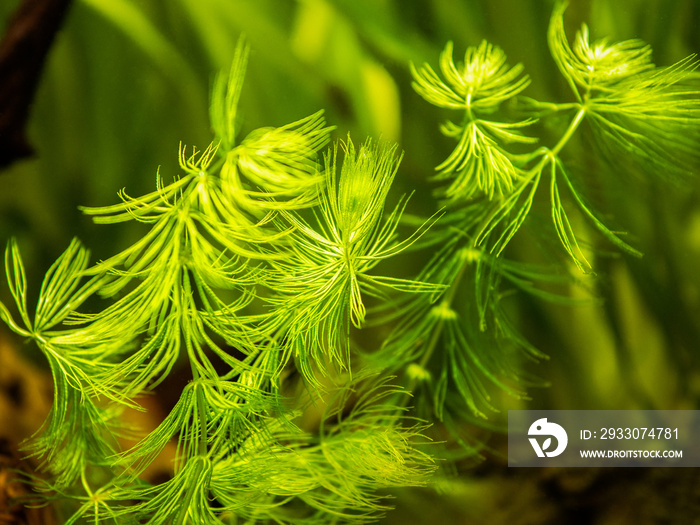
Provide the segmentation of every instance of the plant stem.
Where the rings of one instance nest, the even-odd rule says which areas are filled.
[[[445,296],[441,301],[441,304],[446,304],[447,307],[450,307],[460,283],[469,263],[474,261],[469,257],[465,257],[465,260],[459,269],[452,282]],[[425,368],[433,354],[442,331],[445,322],[444,318],[440,318],[436,326],[429,342],[428,347],[418,364],[421,368]],[[474,242],[470,248],[460,248],[460,250],[469,250],[474,248]],[[411,387],[415,387],[415,380],[413,380]]]
[[[199,422],[200,429],[199,436],[199,445],[198,454],[203,457],[206,457],[207,453],[207,421],[205,409],[205,401],[203,392],[199,385],[196,385],[196,399]],[[195,367],[193,365],[193,380],[197,381],[199,377]]]
[[[571,138],[583,120],[587,111],[585,105],[579,106],[579,110],[563,135],[558,142],[551,151],[550,154],[553,157],[557,155],[563,148]]]

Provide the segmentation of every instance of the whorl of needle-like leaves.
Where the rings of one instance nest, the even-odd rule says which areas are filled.
[[[576,95],[580,96],[579,90],[585,90],[588,95],[593,91],[606,91],[614,88],[615,84],[625,79],[653,69],[654,66],[651,61],[651,47],[636,39],[609,44],[606,38],[590,44],[589,39],[589,29],[585,23],[577,33],[573,49],[569,45],[564,29],[563,16],[568,2],[559,2],[553,12],[548,32],[548,37],[551,53],[560,70]]]
[[[344,157],[339,167],[338,147],[326,157],[326,185],[319,195],[319,207],[314,227],[297,214],[287,212],[280,217],[295,230],[290,236],[289,257],[270,260],[273,271],[269,283],[276,295],[269,300],[275,311],[274,322],[290,352],[298,358],[305,377],[313,379],[312,363],[322,368],[329,362],[337,362],[345,367],[349,350],[349,326],[362,327],[366,312],[363,295],[385,297],[388,289],[412,292],[432,292],[440,288],[426,283],[371,274],[371,270],[381,261],[396,255],[405,249],[424,233],[434,218],[424,224],[405,240],[396,242],[395,232],[407,201],[403,197],[392,211],[384,216],[385,200],[399,164],[395,146],[379,145],[368,141],[357,150],[349,138],[342,146]]]
[[[520,77],[524,67],[520,64],[509,68],[506,63],[506,54],[499,48],[483,40],[478,47],[468,47],[465,53],[464,62],[455,64],[453,57],[453,43],[448,41],[440,57],[440,70],[445,78],[444,82],[434,71],[429,64],[425,64],[418,70],[411,64],[414,79],[413,87],[425,99],[435,105],[447,108],[472,110],[484,113],[494,112],[502,102],[511,98],[526,88],[530,81],[527,76]]]
[[[448,122],[441,127],[442,134],[456,139],[457,145],[451,154],[436,168],[437,174],[433,180],[451,181],[449,186],[440,190],[437,195],[453,202],[460,202],[483,193],[491,200],[511,193],[520,174],[509,153],[503,145],[510,143],[532,143],[534,139],[524,136],[520,129],[533,123],[534,119],[512,123],[487,120],[482,115],[494,113],[503,102],[515,96],[529,85],[529,77],[521,75],[524,67],[520,64],[513,67],[507,67],[505,53],[499,48],[484,41],[477,47],[469,47],[465,53],[464,63],[455,64],[453,57],[453,44],[448,42],[440,57],[440,70],[445,79],[441,79],[427,63],[418,69],[411,65],[414,80],[413,87],[427,101],[437,106],[465,111],[460,125]]]
[[[323,176],[319,171],[315,160],[316,152],[326,145],[329,139],[329,128],[324,125],[323,112],[319,112],[297,122],[277,128],[262,128],[252,132],[237,146],[230,153],[232,163],[227,169],[235,169],[248,180],[255,189],[239,188],[239,192],[231,195],[237,200],[244,197],[253,198],[257,197],[257,205],[262,207],[269,206],[273,208],[281,205],[273,199],[288,198],[296,198],[295,204],[302,207],[312,204],[316,196],[316,186],[323,183]],[[282,204],[288,208],[293,204],[288,200]]]
[[[249,53],[248,47],[242,39],[238,45],[229,75],[219,75],[214,85],[210,110],[212,125],[218,141],[218,155],[223,158],[220,172],[223,192],[228,201],[255,215],[266,210],[302,208],[313,205],[317,186],[323,182],[323,175],[319,172],[316,160],[316,153],[328,144],[331,127],[326,126],[322,110],[300,120],[277,128],[269,127],[254,130],[238,144],[237,139],[240,124],[238,106]]]
[[[568,2],[559,2],[552,15],[548,35],[549,46],[554,59],[593,127],[599,147],[614,162],[618,163],[620,154],[637,170],[668,179],[680,178],[696,171],[700,156],[700,102],[697,79],[690,74],[698,67],[698,61],[692,55],[667,68],[656,68],[651,60],[651,47],[635,39],[610,44],[606,39],[589,44],[589,32],[586,25],[577,33],[572,50],[564,30],[563,17]]]
[[[460,202],[484,193],[490,200],[495,198],[510,195],[518,181],[523,175],[522,170],[514,164],[511,156],[502,144],[511,142],[531,143],[537,140],[521,134],[520,129],[531,124],[532,120],[514,123],[503,123],[477,119],[460,126],[448,122],[441,126],[442,133],[447,136],[454,137],[459,143],[445,160],[436,167],[437,174],[432,179],[438,181],[451,180],[450,185],[436,193],[451,202]]]

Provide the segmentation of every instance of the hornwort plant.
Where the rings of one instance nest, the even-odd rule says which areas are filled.
[[[633,257],[641,254],[594,213],[585,196],[590,180],[571,175],[581,149],[574,146],[581,125],[589,124],[602,159],[625,157],[634,172],[675,179],[689,176],[697,165],[700,142],[700,99],[693,71],[697,64],[693,56],[663,69],[651,63],[651,48],[638,40],[591,43],[585,24],[570,45],[562,24],[566,3],[558,3],[551,17],[547,41],[553,58],[572,93],[568,103],[542,102],[522,95],[530,83],[522,65],[508,66],[504,51],[488,42],[466,49],[463,62],[455,62],[452,43],[441,52],[438,74],[430,65],[412,66],[415,91],[432,105],[455,111],[456,119],[439,128],[457,143],[433,175],[438,212],[424,220],[404,213],[408,197],[387,208],[386,200],[402,159],[395,146],[369,140],[357,145],[349,137],[326,149],[332,131],[320,112],[283,127],[259,129],[238,141],[238,106],[249,48],[241,42],[229,74],[220,76],[214,86],[210,114],[215,141],[202,151],[180,147],[181,174],[170,183],[158,174],[156,191],[136,198],[121,192],[121,204],[82,210],[103,225],[135,220],[144,224],[144,236],[120,253],[91,265],[88,251],[75,239],[47,272],[35,307],[30,311],[23,263],[16,241],[10,240],[4,257],[15,312],[0,302],[0,316],[13,332],[33,342],[46,358],[54,380],[54,405],[42,428],[24,445],[27,452],[40,459],[45,476],[31,478],[41,501],[60,501],[66,522],[178,524],[267,523],[368,523],[389,510],[381,489],[427,485],[439,461],[474,453],[462,422],[485,418],[497,408],[489,396],[494,387],[520,397],[529,383],[521,361],[545,357],[521,335],[502,303],[508,287],[557,300],[545,285],[570,278],[565,273],[507,257],[506,247],[524,224],[539,196],[549,203],[552,229],[577,270],[592,273],[592,250],[578,239],[574,225],[584,218],[612,245]],[[141,409],[138,401],[183,365],[191,374],[174,407],[159,425],[132,446],[124,446],[123,409]],[[414,280],[380,271],[387,260],[407,261],[418,249],[433,253]],[[161,483],[147,482],[144,472],[172,441],[176,443],[173,478]],[[372,338],[358,336],[370,326]]]

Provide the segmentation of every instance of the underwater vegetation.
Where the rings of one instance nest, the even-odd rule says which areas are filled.
[[[73,239],[35,287],[27,271],[18,239],[9,239],[4,257],[8,299],[0,303],[0,317],[9,329],[39,351],[52,377],[53,405],[44,423],[22,448],[39,463],[39,472],[22,474],[34,491],[26,504],[52,503],[64,523],[204,524],[263,523],[318,524],[369,523],[383,518],[407,487],[447,486],[462,464],[478,459],[490,445],[483,432],[503,430],[499,413],[511,404],[526,406],[532,391],[554,380],[537,371],[550,350],[540,345],[547,338],[528,327],[529,314],[601,304],[588,289],[621,259],[644,265],[636,231],[627,236],[620,228],[633,212],[653,221],[623,188],[631,184],[691,189],[700,163],[700,92],[694,55],[666,67],[654,64],[651,47],[640,40],[593,39],[586,23],[571,36],[566,24],[567,2],[556,2],[543,38],[565,89],[559,102],[539,98],[525,64],[511,62],[502,47],[486,40],[462,50],[449,40],[434,63],[417,56],[406,64],[424,111],[424,126],[441,134],[430,156],[441,158],[419,183],[401,175],[412,152],[388,138],[339,134],[323,110],[294,116],[290,123],[247,131],[241,106],[255,45],[241,37],[231,64],[212,83],[208,117],[213,135],[202,146],[180,145],[176,177],[156,173],[155,187],[139,195],[123,189],[116,204],[80,207],[104,231],[126,224],[135,232],[125,244],[96,260],[79,239]],[[132,427],[129,414],[147,411],[149,396],[166,390],[176,393],[167,413],[149,431]],[[166,480],[154,480],[151,468],[165,456],[172,469]],[[619,218],[611,205],[621,196],[626,201]],[[693,369],[693,358],[681,357],[677,367]]]

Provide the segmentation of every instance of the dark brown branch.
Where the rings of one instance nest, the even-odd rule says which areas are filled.
[[[10,20],[0,45],[0,168],[7,167],[15,161],[33,155],[33,150],[26,137],[26,124],[34,96],[45,60],[55,36],[65,17],[71,0],[23,0]]]

